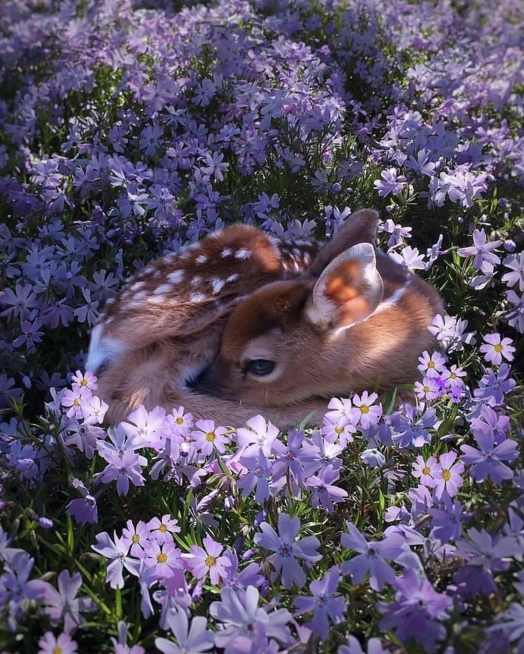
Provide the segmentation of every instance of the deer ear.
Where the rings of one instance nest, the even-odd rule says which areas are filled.
[[[383,281],[376,267],[375,247],[369,243],[360,243],[348,249],[333,260],[321,274],[313,289],[312,294],[306,306],[306,316],[309,321],[322,328],[335,330],[347,328],[368,318],[375,310],[383,299]]]
[[[323,246],[308,269],[307,273],[309,277],[319,277],[322,272],[330,262],[350,248],[360,243],[368,243],[375,246],[377,238],[377,229],[379,220],[379,216],[377,212],[371,209],[362,209],[349,216],[346,220],[335,233],[330,241]]]

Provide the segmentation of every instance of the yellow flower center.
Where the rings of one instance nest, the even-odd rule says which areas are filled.
[[[74,406],[80,407],[80,403],[78,399],[76,397],[73,402]]]
[[[430,368],[435,368],[435,362],[433,361],[431,361],[429,362],[427,367]]]
[[[429,475],[431,470],[429,467],[425,466],[422,470],[422,473],[425,475]]]
[[[52,651],[52,654],[62,654],[63,650],[61,647],[57,645],[57,646],[54,647]]]
[[[162,552],[157,555],[157,562],[160,563],[166,563],[166,562],[168,558],[166,554]]]
[[[423,391],[426,393],[430,392],[430,387],[426,385],[426,386],[423,387]]]
[[[184,419],[182,417],[178,417],[176,420],[176,422],[179,426],[180,425],[184,424]]]
[[[450,378],[452,379],[456,379],[457,377],[456,373],[452,372],[454,373],[451,373]]]
[[[360,408],[361,413],[363,414],[367,414],[369,411],[369,407],[366,405],[362,405]]]
[[[337,426],[334,430],[337,434],[341,434],[344,430],[344,428],[342,427]]]
[[[216,558],[210,555],[208,555],[205,560],[205,565],[210,568],[216,564]]]
[[[80,381],[80,386],[88,386],[88,381],[86,379],[82,379],[81,383]]]
[[[165,533],[167,532],[167,528],[166,525],[162,524],[161,524],[158,529],[161,533]]]
[[[446,469],[442,471],[442,474],[443,478],[446,482],[450,480],[451,476],[450,470],[448,469]]]
[[[208,432],[205,437],[207,441],[212,442],[214,442],[215,438],[215,433],[213,432]]]
[[[138,534],[134,534],[132,537],[132,541],[135,545],[136,544],[140,542],[140,536]]]
[[[495,352],[499,353],[503,351],[501,350],[503,349],[501,344],[496,344],[494,347]]]

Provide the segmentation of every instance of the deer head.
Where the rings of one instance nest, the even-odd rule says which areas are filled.
[[[428,329],[433,317],[443,309],[440,297],[431,286],[375,248],[378,215],[372,210],[362,210],[349,219],[298,280],[269,282],[234,307],[225,327],[218,356],[197,380],[197,388],[212,395],[251,404],[274,407],[284,403],[300,402],[315,396],[338,396],[365,389],[385,390],[415,380],[418,356],[425,349],[434,349],[436,343]]]

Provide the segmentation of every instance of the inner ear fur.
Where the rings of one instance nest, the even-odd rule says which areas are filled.
[[[308,277],[319,277],[324,269],[336,258],[350,248],[360,243],[368,243],[374,247],[377,239],[377,231],[379,219],[379,215],[375,210],[369,209],[360,209],[349,217],[334,234],[331,241],[324,245],[308,269],[307,274]]]
[[[306,316],[310,321],[319,327],[337,329],[349,327],[368,318],[375,310],[383,299],[383,281],[376,267],[376,258],[374,245],[367,243],[360,243],[353,246],[338,256],[324,269],[315,285],[311,296],[306,308]]]

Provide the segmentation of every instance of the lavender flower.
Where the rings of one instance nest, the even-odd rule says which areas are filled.
[[[39,639],[38,643],[39,647],[38,654],[55,654],[58,652],[61,654],[76,654],[77,650],[77,643],[72,639],[68,633],[61,633],[56,637],[52,632],[48,631]]]
[[[394,579],[395,601],[392,605],[384,602],[378,602],[378,609],[384,616],[380,623],[381,628],[388,629],[395,629],[395,635],[401,642],[406,643],[413,639],[417,642],[430,654],[436,651],[437,643],[445,638],[446,628],[439,622],[448,618],[448,612],[452,606],[451,598],[435,591],[430,582],[411,569],[406,569],[402,578]]]
[[[176,639],[176,643],[165,638],[155,638],[155,647],[165,654],[200,654],[209,650],[213,647],[214,641],[214,635],[212,631],[207,630],[207,621],[205,617],[197,616],[193,617],[190,625],[186,613],[182,610],[173,610],[168,613],[166,618],[167,626],[173,634]]]
[[[294,603],[298,610],[302,614],[313,610],[313,616],[311,620],[308,624],[312,629],[313,633],[323,641],[327,640],[329,632],[329,620],[334,624],[340,624],[344,619],[344,615],[347,610],[343,598],[334,596],[338,586],[340,574],[336,567],[332,567],[321,579],[311,582],[310,587],[313,597],[308,597],[300,596],[296,597]]]
[[[300,527],[300,521],[297,516],[292,518],[283,512],[278,515],[278,533],[266,522],[262,522],[260,526],[262,533],[255,533],[254,540],[257,545],[273,552],[268,558],[275,570],[271,578],[275,579],[280,572],[282,576],[282,582],[285,588],[291,588],[294,583],[300,588],[306,583],[306,576],[296,559],[298,558],[310,562],[319,560],[322,555],[314,551],[320,546],[320,542],[316,537],[312,536],[296,540]]]
[[[196,578],[200,579],[209,574],[212,585],[218,585],[221,579],[227,577],[228,573],[226,569],[230,567],[231,562],[226,556],[220,556],[224,546],[209,537],[204,537],[203,542],[204,548],[197,545],[190,546],[190,554],[184,555],[184,559],[192,573]]]
[[[403,540],[396,536],[391,536],[381,541],[368,542],[351,522],[347,522],[346,526],[349,533],[341,535],[341,545],[358,553],[355,557],[343,563],[341,567],[342,574],[351,575],[353,584],[359,584],[369,572],[370,585],[373,590],[380,591],[387,584],[392,584],[396,577],[394,570],[384,559],[398,560],[406,551]]]
[[[215,633],[215,645],[220,648],[224,648],[225,654],[234,654],[239,651],[241,646],[250,652],[250,646],[257,642],[262,642],[269,638],[274,638],[282,644],[288,644],[291,639],[290,628],[287,626],[291,619],[291,614],[285,609],[268,612],[262,608],[258,607],[259,593],[255,587],[249,585],[242,601],[230,587],[223,587],[220,601],[211,602],[209,612],[214,618],[222,623],[224,628]]]
[[[81,613],[94,611],[96,606],[92,599],[86,596],[78,597],[76,596],[82,585],[82,575],[78,572],[71,576],[67,570],[63,570],[58,576],[58,591],[50,584],[46,583],[42,601],[44,606],[43,611],[49,618],[53,626],[58,625],[63,619],[64,623],[64,632],[69,634],[74,631],[77,627],[86,621]]]

